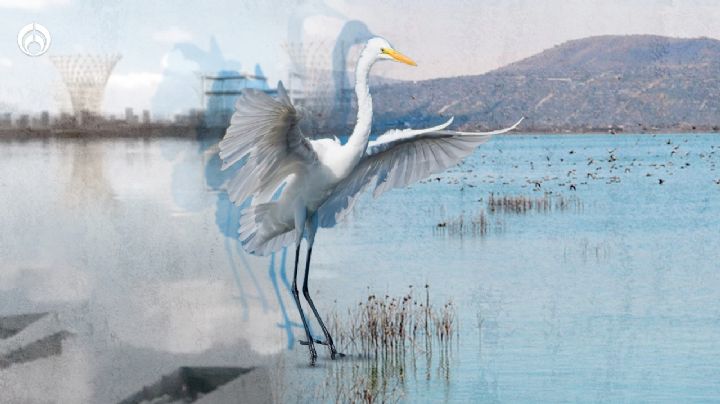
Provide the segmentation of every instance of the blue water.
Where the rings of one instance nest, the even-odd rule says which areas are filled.
[[[459,311],[460,339],[453,349],[447,378],[434,361],[427,380],[424,362],[404,380],[402,402],[720,402],[720,184],[720,136],[713,134],[676,134],[672,135],[516,135],[495,137],[459,166],[406,189],[392,191],[377,199],[365,195],[344,224],[319,232],[314,249],[311,289],[322,312],[352,306],[372,293],[400,296],[411,286],[427,285],[436,304],[451,299]],[[86,396],[100,401],[118,399],[187,360],[212,363],[262,363],[265,358],[282,358],[284,398],[292,403],[320,388],[330,358],[320,347],[320,369],[306,369],[307,354],[295,339],[303,335],[286,285],[293,254],[273,259],[242,256],[233,237],[237,212],[217,188],[222,181],[211,147],[187,141],[109,141],[93,144],[72,142],[20,143],[0,147],[0,205],[6,213],[1,219],[0,302],[6,313],[46,310],[67,311],[84,327],[95,352],[144,348],[165,359],[157,367],[134,364],[89,367],[86,383],[96,386],[106,379],[128,380],[109,394],[96,387]],[[519,214],[488,211],[489,195],[571,200],[569,208]],[[438,230],[437,224],[482,213],[491,222],[485,235],[453,235]]]
[[[452,298],[461,310],[461,343],[448,387],[442,380],[414,386],[407,400],[534,402],[588,401],[665,402],[720,401],[720,233],[720,186],[712,182],[720,177],[720,139],[717,135],[627,136],[498,136],[459,167],[437,177],[441,179],[390,193],[375,201],[367,198],[347,225],[319,235],[315,251],[317,268],[337,268],[338,277],[320,287],[330,300],[366,293],[362,288],[347,290],[343,284],[367,283],[374,290],[387,290],[398,296],[407,285],[430,283],[434,296]],[[485,210],[489,192],[499,195],[524,195],[536,198],[547,192],[580,200],[581,204],[561,212],[487,215],[503,222],[502,231],[491,231],[484,237],[438,237],[433,227],[448,217]],[[481,339],[476,324],[478,311],[484,320]]]

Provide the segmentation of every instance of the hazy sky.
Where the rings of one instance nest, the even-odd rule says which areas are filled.
[[[397,48],[415,59],[420,67],[411,68],[397,64],[385,64],[376,70],[381,74],[393,78],[418,79],[482,73],[528,56],[570,39],[603,34],[656,34],[685,37],[707,36],[720,39],[720,1],[702,0],[654,0],[596,1],[562,0],[394,1],[369,0],[285,1],[210,0],[206,1],[170,0],[145,1],[135,0],[112,2],[93,0],[0,0],[0,110],[35,111],[56,108],[58,74],[48,59],[48,55],[82,52],[99,53],[119,53],[123,55],[109,82],[104,104],[106,112],[118,113],[127,105],[140,109],[158,106],[153,97],[164,77],[176,70],[187,72],[221,67],[222,59],[249,72],[258,62],[272,82],[287,77],[288,58],[281,44],[303,39],[289,33],[289,27],[302,22],[301,34],[306,39],[333,38],[345,20],[361,20],[374,32],[385,37]],[[35,58],[27,57],[18,50],[15,37],[21,27],[33,21],[43,24],[51,32],[53,44],[48,54]],[[183,64],[183,57],[171,51],[176,43],[191,43],[209,51],[211,37],[215,38],[224,58],[202,68],[192,63]],[[178,75],[176,82],[198,89],[200,83],[188,75]],[[199,105],[199,97],[187,97],[188,107]]]

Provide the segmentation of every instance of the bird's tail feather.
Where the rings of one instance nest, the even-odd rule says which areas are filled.
[[[294,241],[294,229],[272,223],[279,223],[275,220],[265,220],[270,216],[277,215],[279,211],[277,203],[271,202],[246,207],[241,213],[240,219],[239,238],[244,250],[250,254],[261,255],[266,255],[276,251],[290,244]]]

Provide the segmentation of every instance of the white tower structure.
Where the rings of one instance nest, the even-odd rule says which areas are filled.
[[[112,70],[121,58],[119,54],[100,55],[84,54],[68,55],[50,56],[51,60],[60,73],[69,97],[73,112],[76,117],[80,117],[85,113],[95,115],[100,115],[104,93],[107,82]]]

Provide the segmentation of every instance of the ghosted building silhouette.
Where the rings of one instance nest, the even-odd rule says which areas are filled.
[[[237,99],[242,94],[244,90],[251,89],[260,90],[269,93],[274,93],[274,90],[270,90],[260,65],[256,65],[254,74],[242,73],[232,70],[223,70],[210,74],[203,75],[201,78],[202,84],[203,103],[206,113],[206,125],[210,127],[226,127],[229,123],[234,110]]]
[[[304,110],[305,114],[314,117],[305,123],[311,125],[309,136],[331,133],[336,134],[345,130],[350,123],[354,104],[353,90],[354,86],[353,73],[353,58],[360,46],[373,36],[366,24],[357,20],[345,21],[335,40],[328,40],[305,38],[301,41],[290,41],[283,45],[289,57],[288,88],[293,102]]]

